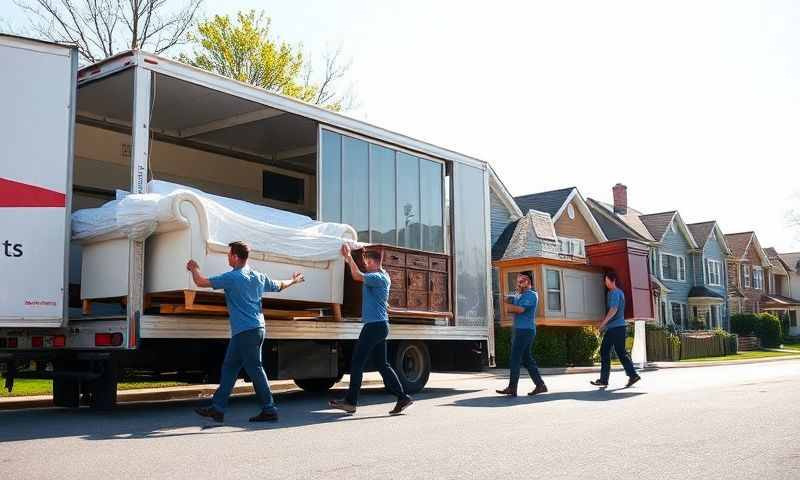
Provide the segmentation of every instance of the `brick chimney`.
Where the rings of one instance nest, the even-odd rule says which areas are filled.
[[[627,202],[627,187],[621,183],[617,183],[612,189],[613,193],[613,204],[614,212],[623,215],[627,214],[628,203]]]

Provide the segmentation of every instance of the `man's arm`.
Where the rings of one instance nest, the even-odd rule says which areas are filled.
[[[199,269],[199,266],[196,261],[192,260],[188,261],[186,269],[191,272],[194,283],[199,287],[204,288],[211,288],[211,283],[208,278],[202,275]]]
[[[525,308],[523,307],[511,304],[506,304],[506,312],[516,314],[523,313],[525,312]]]
[[[600,324],[598,328],[601,331],[603,331],[605,327],[610,320],[612,318],[613,318],[616,313],[618,309],[616,306],[615,307],[611,307],[608,311],[603,320]]]
[[[292,278],[288,280],[283,280],[275,281],[278,291],[282,291],[285,289],[297,284],[304,282],[304,275],[299,272],[294,272]]]
[[[351,248],[345,243],[342,247],[341,251],[345,261],[348,265],[353,280],[360,282],[364,282],[364,276],[362,272],[361,272],[351,254]]]

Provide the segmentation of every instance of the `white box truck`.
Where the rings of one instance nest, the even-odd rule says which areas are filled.
[[[390,297],[393,307],[447,306],[451,315],[414,321],[392,318],[389,353],[404,383],[412,392],[423,388],[431,370],[477,369],[493,361],[493,331],[490,272],[489,167],[485,162],[308,104],[136,49],[79,69],[76,48],[0,34],[0,63],[6,67],[0,77],[0,328],[0,361],[9,389],[20,372],[53,378],[55,405],[77,407],[82,397],[99,409],[115,404],[117,382],[127,371],[176,372],[200,381],[215,381],[230,333],[226,316],[204,312],[175,315],[155,307],[146,294],[154,275],[147,271],[148,240],[133,240],[109,251],[107,260],[82,269],[82,243],[71,240],[70,215],[76,210],[97,207],[115,198],[118,192],[147,193],[149,180],[163,180],[197,188],[212,194],[304,214],[314,219],[352,225],[361,241],[412,253],[393,255],[397,275],[408,275],[408,283]],[[338,321],[268,319],[264,362],[270,379],[292,379],[305,390],[325,390],[348,371],[352,346],[360,330],[359,317],[345,310]],[[99,274],[128,282],[124,296],[87,301],[83,281],[97,291]]]

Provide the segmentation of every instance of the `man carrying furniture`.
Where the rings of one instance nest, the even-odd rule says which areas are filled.
[[[589,382],[594,386],[607,387],[609,381],[612,347],[615,351],[629,379],[626,387],[631,387],[640,380],[632,361],[626,350],[625,344],[626,338],[626,323],[624,318],[625,302],[625,295],[618,286],[618,278],[615,272],[611,271],[605,274],[604,279],[607,290],[607,305],[608,311],[604,319],[598,327],[603,336],[600,349],[601,365],[600,379]]]
[[[293,285],[304,281],[304,276],[298,272],[294,273],[291,280],[273,281],[264,274],[251,269],[247,262],[250,250],[246,243],[237,241],[229,244],[228,262],[232,270],[223,274],[209,278],[202,275],[196,262],[191,259],[187,264],[187,268],[191,273],[197,287],[224,290],[229,316],[231,335],[222,367],[220,384],[213,397],[212,406],[196,409],[196,413],[219,422],[223,421],[227,403],[241,368],[244,367],[252,381],[261,409],[260,413],[250,419],[251,422],[274,421],[279,418],[262,364],[262,346],[265,336],[265,325],[261,301],[263,293],[281,291]]]
[[[363,283],[362,294],[362,320],[364,324],[352,356],[349,390],[344,400],[330,400],[329,406],[350,413],[355,413],[364,370],[370,357],[378,368],[386,388],[398,398],[396,405],[389,413],[393,415],[400,414],[413,403],[412,397],[405,393],[397,375],[388,362],[387,355],[387,338],[389,333],[387,304],[391,282],[389,275],[382,269],[380,252],[364,250],[363,258],[367,273],[362,273],[352,256],[350,247],[346,244],[342,246],[342,254],[348,264],[352,278],[356,281]]]

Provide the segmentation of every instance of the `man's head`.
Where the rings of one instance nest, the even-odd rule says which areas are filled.
[[[522,292],[528,289],[532,288],[533,279],[532,272],[528,271],[520,272],[517,277],[517,291]]]
[[[605,284],[607,289],[612,290],[618,286],[618,279],[617,275],[614,271],[610,271],[605,273],[604,278]]]
[[[377,271],[381,269],[381,254],[379,251],[371,250],[365,250],[363,253],[363,258],[365,266],[367,272],[373,272]]]
[[[250,253],[250,248],[248,244],[242,241],[236,241],[229,244],[230,250],[228,254],[228,262],[231,267],[236,268],[241,268],[246,264]]]

